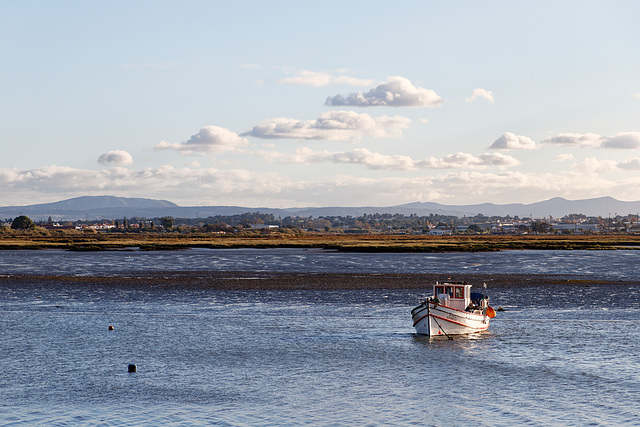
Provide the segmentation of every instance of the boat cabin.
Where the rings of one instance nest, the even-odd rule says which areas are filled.
[[[472,285],[466,283],[461,281],[452,281],[450,282],[436,282],[434,286],[434,296],[438,298],[440,304],[454,308],[454,309],[463,310],[478,308],[484,308],[485,300],[484,296],[480,294],[474,293],[471,292]]]

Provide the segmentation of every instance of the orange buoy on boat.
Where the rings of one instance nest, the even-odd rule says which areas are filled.
[[[490,306],[488,306],[487,309],[486,313],[489,318],[494,318],[496,315],[496,313],[494,309]]]

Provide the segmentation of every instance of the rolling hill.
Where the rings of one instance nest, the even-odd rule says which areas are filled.
[[[166,216],[172,216],[176,218],[203,218],[219,215],[235,215],[250,212],[270,213],[277,217],[296,216],[308,217],[333,216],[361,216],[365,214],[396,214],[425,216],[431,214],[462,216],[474,216],[481,214],[488,216],[514,216],[540,218],[552,216],[558,218],[572,213],[590,216],[608,216],[634,214],[640,213],[640,201],[632,202],[620,201],[610,197],[606,197],[578,200],[568,200],[558,197],[543,201],[529,204],[496,204],[488,203],[469,205],[447,205],[430,202],[419,202],[387,207],[315,207],[282,209],[266,208],[251,208],[236,206],[197,206],[183,207],[169,201],[144,198],[131,198],[111,196],[84,196],[50,203],[21,206],[10,206],[0,207],[0,219],[14,218],[20,215],[26,215],[36,221],[51,218],[57,221],[133,218],[152,218]]]

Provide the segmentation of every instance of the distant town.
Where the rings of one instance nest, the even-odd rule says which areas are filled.
[[[212,216],[205,218],[175,218],[168,216],[150,219],[133,217],[110,220],[82,220],[61,223],[51,220],[33,222],[25,216],[0,220],[0,232],[7,233],[12,229],[33,230],[43,233],[58,232],[127,233],[145,232],[156,233],[211,233],[222,234],[245,233],[289,233],[386,234],[454,235],[501,234],[519,235],[534,234],[620,234],[627,233],[640,234],[639,214],[617,215],[609,217],[590,217],[580,214],[573,214],[558,218],[529,218],[476,215],[463,217],[432,214],[427,216],[392,214],[366,214],[357,217],[347,216],[335,216],[305,217],[289,216],[283,218],[256,212],[226,216]]]

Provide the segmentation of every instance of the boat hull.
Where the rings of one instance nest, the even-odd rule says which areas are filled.
[[[468,312],[430,302],[427,302],[419,306],[415,307],[412,311],[413,326],[418,334],[432,336],[438,336],[455,335],[477,333],[487,330],[491,319],[485,314]]]

